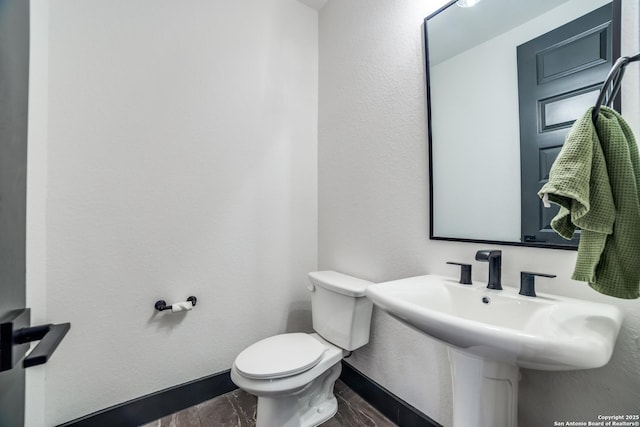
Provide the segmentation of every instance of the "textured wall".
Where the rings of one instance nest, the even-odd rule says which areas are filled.
[[[475,251],[487,245],[430,241],[428,237],[428,185],[423,41],[421,25],[424,18],[439,5],[420,0],[330,0],[320,12],[319,189],[319,268],[330,268],[374,281],[387,280],[428,273],[456,275],[455,267],[445,265],[446,261],[472,261]],[[612,360],[606,367],[588,371],[552,373],[522,370],[519,407],[521,427],[538,427],[552,425],[554,420],[594,419],[598,414],[637,413],[640,400],[640,320],[637,301],[622,301],[599,295],[582,283],[569,280],[576,257],[574,252],[531,248],[503,247],[503,280],[508,286],[518,284],[520,270],[550,272],[559,275],[555,280],[539,280],[538,291],[616,304],[624,311],[626,318]],[[444,425],[451,425],[452,409],[449,364],[444,346],[402,325],[375,309],[371,343],[354,354],[349,363]],[[487,264],[474,263],[474,280],[486,280]],[[624,30],[637,40],[637,22]],[[632,5],[637,13],[637,0],[623,0],[627,11]],[[491,191],[480,187],[469,191]]]
[[[49,9],[49,111],[47,229],[47,281],[48,319],[52,322],[70,321],[73,327],[47,367],[46,398],[46,425],[53,425],[151,392],[231,368],[234,357],[246,346],[267,335],[308,326],[307,272],[317,268],[317,12],[293,0],[210,1],[206,0],[61,0]],[[199,298],[197,308],[185,314],[158,313],[152,308],[155,300],[180,301],[192,294]]]
[[[31,319],[32,325],[49,323],[46,310],[46,208],[47,152],[48,94],[48,0],[30,0],[30,51],[28,157],[27,180],[27,225],[26,248],[26,297],[27,307],[31,308]],[[38,366],[26,370],[25,426],[29,427],[44,427],[45,375],[46,366]]]

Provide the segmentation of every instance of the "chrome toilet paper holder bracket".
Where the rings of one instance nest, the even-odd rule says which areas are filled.
[[[173,306],[167,304],[165,300],[157,300],[154,306],[157,311],[171,310]],[[194,296],[190,296],[185,300],[192,303],[192,306],[196,306],[197,300],[198,299]]]

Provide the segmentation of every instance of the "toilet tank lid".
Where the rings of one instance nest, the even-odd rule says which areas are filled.
[[[312,284],[344,295],[356,297],[364,297],[366,287],[374,283],[372,282],[337,272],[333,271],[319,271],[308,273],[309,279]]]

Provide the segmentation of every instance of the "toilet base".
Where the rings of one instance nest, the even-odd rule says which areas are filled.
[[[342,370],[341,362],[338,362],[300,391],[292,395],[270,396],[258,396],[256,427],[315,427],[333,417],[337,411],[337,400],[333,393],[334,385]]]

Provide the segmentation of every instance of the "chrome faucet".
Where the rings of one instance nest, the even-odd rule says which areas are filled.
[[[475,259],[478,261],[485,261],[489,262],[488,289],[502,290],[501,281],[501,250],[481,250],[476,253]]]

